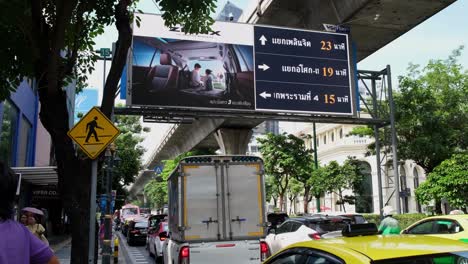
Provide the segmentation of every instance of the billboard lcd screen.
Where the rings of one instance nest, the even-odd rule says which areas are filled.
[[[131,105],[183,108],[229,109],[254,110],[254,77],[253,46],[240,43],[226,43],[217,41],[218,35],[198,35],[199,41],[190,35],[180,34],[173,38],[149,36],[134,36],[131,60],[131,92],[130,96]],[[167,28],[173,35],[178,33]],[[200,41],[205,39],[211,41]],[[221,31],[216,34],[223,34]]]

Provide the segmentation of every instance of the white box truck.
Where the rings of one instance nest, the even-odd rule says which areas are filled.
[[[194,156],[182,159],[179,164],[168,179],[169,208],[168,213],[169,237],[163,248],[164,264],[195,264],[218,263],[228,264],[261,263],[268,255],[268,247],[263,240],[266,235],[267,220],[265,210],[264,171],[262,158],[251,156]]]

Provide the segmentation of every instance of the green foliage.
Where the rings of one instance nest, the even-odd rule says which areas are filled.
[[[276,135],[269,133],[266,137],[258,139],[260,146],[260,151],[264,160],[265,171],[272,179],[274,185],[276,186],[281,203],[288,188],[291,178],[296,177],[297,180],[303,183],[307,181],[307,167],[310,167],[311,155],[305,148],[304,141],[296,136],[284,134]],[[280,204],[281,210],[285,210]]]
[[[211,27],[215,20],[210,16],[216,9],[216,0],[199,0],[195,1],[191,0],[155,0],[160,6],[163,13],[162,17],[163,17],[166,26],[171,27],[179,25],[182,25],[183,32],[193,34],[201,33],[206,34],[212,32]]]
[[[213,150],[197,150],[184,153],[172,160],[164,160],[164,167],[159,179],[153,179],[148,183],[144,186],[144,192],[147,196],[149,200],[151,207],[156,208],[162,208],[168,201],[168,197],[167,180],[180,161],[182,159],[189,156],[202,155],[211,155],[215,154]]]
[[[408,227],[412,224],[418,221],[427,217],[427,215],[418,213],[414,213],[410,214],[401,214],[393,215],[394,218],[398,220],[399,224],[399,225],[402,230]],[[376,223],[377,226],[380,225],[380,220],[381,222],[380,215],[378,214],[362,214],[369,223]]]
[[[15,90],[24,77],[31,78],[42,76],[46,73],[46,66],[48,58],[41,57],[48,48],[53,54],[60,58],[56,77],[64,86],[73,79],[77,81],[78,90],[84,87],[89,74],[94,70],[94,64],[98,57],[93,50],[94,43],[93,39],[104,32],[104,27],[110,25],[115,21],[114,12],[116,1],[111,0],[77,1],[13,1],[0,1],[0,10],[9,10],[0,16],[0,34],[4,37],[0,49],[0,59],[3,63],[0,67],[0,100],[3,100],[9,96],[10,92]],[[44,31],[39,33],[38,26]],[[49,36],[40,36],[46,32]],[[47,40],[53,40],[49,44]]]
[[[116,156],[120,157],[120,162],[115,162],[114,165],[112,188],[117,191],[118,195],[127,195],[127,190],[123,187],[132,183],[133,183],[141,168],[141,158],[144,153],[145,149],[138,144],[144,140],[140,133],[144,132],[140,122],[140,117],[136,116],[119,116],[114,117],[114,124],[120,129],[121,133],[114,142],[116,149]]]
[[[374,137],[374,132],[372,128],[367,126],[355,126],[350,133],[347,134],[349,135],[366,136]]]
[[[416,190],[416,198],[422,203],[427,204],[435,199],[438,200],[445,198],[451,206],[458,208],[468,208],[468,153],[462,154],[454,154],[451,158],[444,161],[431,172],[427,177],[426,181],[421,184]]]
[[[417,65],[410,65],[408,74],[399,78],[400,93],[395,95],[395,103],[398,140],[398,154],[400,159],[411,159],[424,168],[427,172],[431,172],[438,164],[447,159],[453,154],[468,148],[468,100],[468,71],[464,70],[457,60],[461,53],[463,46],[452,53],[447,60],[432,60],[421,71]]]
[[[328,165],[321,167],[313,173],[313,175],[310,181],[312,185],[312,190],[315,196],[321,193],[328,192],[333,192],[339,195],[339,199],[336,204],[355,204],[355,196],[343,195],[343,191],[347,189],[353,190],[354,194],[359,194],[363,192],[361,188],[364,177],[361,167],[361,162],[353,157],[348,157],[348,158],[343,165],[339,165],[336,161],[331,161]]]
[[[267,203],[268,202],[273,198],[275,202],[276,201],[278,197],[278,190],[277,186],[274,182],[274,178],[268,175],[265,175],[265,190],[266,194],[265,194]]]
[[[63,86],[75,80],[78,92],[87,85],[88,77],[95,69],[94,65],[99,57],[94,50],[95,38],[104,33],[104,28],[115,23],[116,19],[115,15],[118,4],[124,0],[107,0],[47,1],[13,1],[0,1],[0,10],[9,10],[0,16],[0,34],[2,38],[0,45],[0,60],[2,64],[0,68],[0,102],[9,97],[11,92],[14,92],[25,77],[40,79],[47,73],[47,68],[51,58],[45,55],[51,53],[57,56],[59,65],[55,77]],[[211,33],[211,26],[214,22],[210,15],[216,8],[216,0],[156,0],[163,12],[163,18],[167,26],[181,25],[185,33]],[[136,11],[138,0],[129,1],[128,11],[131,18],[135,18],[139,25],[140,18],[133,15]]]

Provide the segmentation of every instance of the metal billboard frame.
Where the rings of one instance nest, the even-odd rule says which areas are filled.
[[[229,111],[215,110],[208,112],[205,110],[198,111],[195,109],[169,109],[154,107],[133,107],[115,108],[115,114],[122,115],[136,115],[143,116],[144,122],[184,124],[192,122],[199,119],[218,118],[229,119],[246,119],[287,121],[325,123],[347,124],[364,125],[372,126],[374,131],[375,145],[375,152],[378,171],[377,172],[379,194],[379,209],[383,208],[383,206],[388,204],[388,200],[384,205],[383,196],[383,190],[394,189],[389,199],[395,194],[396,206],[396,211],[400,214],[400,196],[398,170],[398,161],[396,149],[397,141],[395,127],[393,96],[391,77],[391,70],[389,64],[387,67],[380,71],[357,70],[356,75],[358,85],[366,89],[368,97],[364,96],[360,93],[355,93],[359,98],[359,105],[363,108],[358,112],[356,117],[348,117],[292,113],[248,111]],[[382,172],[388,171],[390,164],[393,169],[393,175],[388,175],[387,184],[383,187],[382,180]],[[381,130],[383,130],[384,142],[381,141]]]

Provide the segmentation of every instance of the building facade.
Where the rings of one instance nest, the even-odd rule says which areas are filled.
[[[354,157],[362,162],[362,170],[365,177],[363,184],[364,193],[360,196],[356,196],[356,205],[345,204],[345,208],[337,205],[338,195],[330,192],[321,198],[321,211],[340,211],[364,213],[379,213],[379,200],[378,169],[381,171],[383,205],[390,205],[396,208],[395,181],[399,179],[400,193],[400,205],[402,213],[422,212],[425,209],[416,201],[414,191],[425,178],[425,173],[423,169],[411,160],[399,162],[398,172],[399,178],[395,179],[391,156],[386,155],[382,155],[382,164],[381,169],[377,167],[376,155],[366,155],[368,145],[374,142],[374,138],[349,135],[356,125],[334,124],[317,124],[316,128],[317,142],[317,151],[319,163],[325,165],[332,161],[336,161],[341,165],[349,157]],[[306,147],[313,149],[313,129],[311,124],[295,135],[304,138]],[[315,198],[309,205],[310,212],[317,212]],[[299,198],[296,202],[301,204],[301,206],[295,206],[302,209],[302,202]],[[343,194],[348,195],[353,195],[350,189]]]
[[[18,198],[18,214],[22,207],[35,207],[43,210],[45,215],[42,220],[49,234],[58,233],[62,230],[63,214],[60,196],[57,186],[58,180],[51,138],[39,119],[40,105],[34,82],[29,80],[24,80],[17,89],[9,98],[0,103],[0,160],[8,164],[21,179],[20,194]],[[66,88],[70,125],[73,125],[73,115],[75,100],[75,84],[70,84]]]

